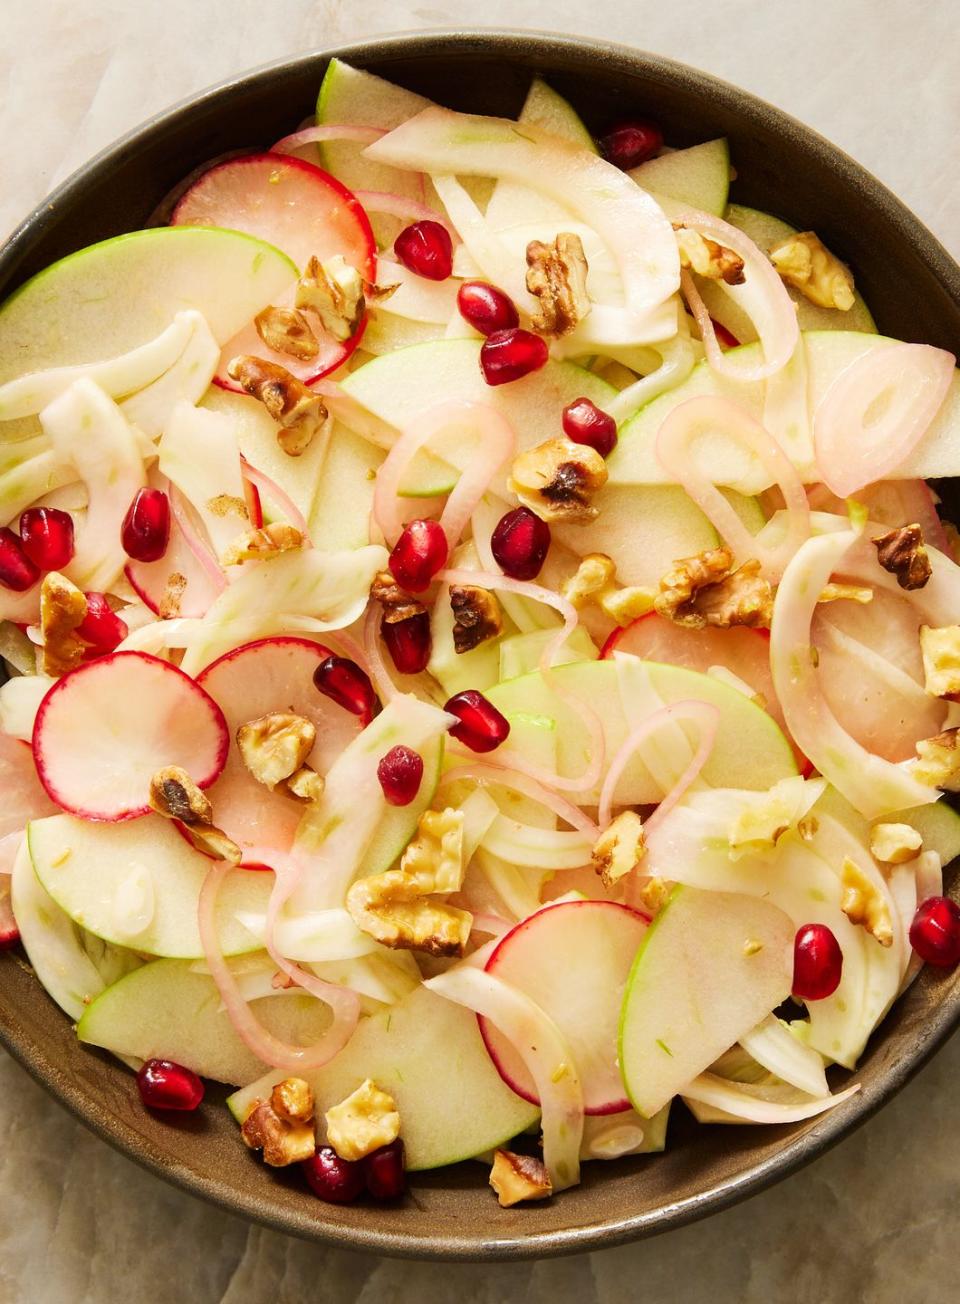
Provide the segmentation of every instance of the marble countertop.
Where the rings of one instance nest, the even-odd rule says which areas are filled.
[[[391,1304],[420,1299],[485,1304],[524,1299],[531,1304],[734,1301],[740,1304],[914,1304],[957,1297],[953,1217],[960,1195],[960,1119],[956,1105],[960,1042],[957,1038],[888,1108],[838,1148],[781,1186],[704,1223],[641,1244],[570,1259],[485,1267],[402,1263],[311,1246],[241,1222],[160,1183],[87,1133],[0,1051],[0,1304],[107,1304],[138,1299],[173,1298],[196,1304],[296,1304],[309,1300]],[[549,10],[529,0],[486,0],[481,16],[488,25],[541,27],[618,39],[700,66],[767,98],[824,133],[878,175],[960,256],[960,186],[954,165],[960,109],[960,49],[952,0],[834,0],[834,4],[745,0],[674,0],[658,6],[633,0],[555,0]],[[245,68],[288,54],[401,29],[456,26],[462,12],[448,0],[269,0],[82,0],[2,0],[0,135],[4,148],[0,235],[7,231],[54,185],[90,155],[158,109]]]

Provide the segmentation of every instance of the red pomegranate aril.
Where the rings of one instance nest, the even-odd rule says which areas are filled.
[[[836,991],[842,976],[843,954],[835,935],[827,925],[812,923],[801,926],[795,935],[794,948],[794,970],[792,995],[803,1000],[816,1000],[828,998]]]
[[[127,512],[121,527],[121,541],[125,552],[133,559],[145,563],[157,561],[165,554],[169,542],[170,524],[169,502],[166,493],[158,489],[141,488],[137,493]]]
[[[70,562],[75,554],[74,527],[73,519],[68,512],[56,508],[38,507],[26,509],[21,515],[19,527],[22,547],[28,558],[42,571],[60,570]]]
[[[409,592],[418,593],[426,590],[434,577],[446,563],[449,547],[445,532],[438,521],[419,519],[407,523],[389,558],[389,569],[398,584]]]
[[[384,619],[381,624],[381,635],[395,667],[399,673],[412,675],[422,672],[429,662],[432,646],[429,613],[423,612],[390,624]]]
[[[40,579],[40,571],[25,553],[19,536],[7,526],[0,529],[0,585],[16,592],[23,592],[31,588]]]
[[[568,438],[574,442],[591,447],[605,459],[612,452],[617,443],[617,426],[614,418],[596,406],[589,398],[581,397],[564,408],[562,414],[562,427]]]
[[[377,698],[370,680],[366,673],[352,660],[334,654],[320,662],[313,674],[314,686],[322,693],[351,713],[359,717],[364,728],[372,720],[377,702]]]
[[[487,337],[496,332],[516,328],[519,324],[519,316],[516,306],[506,293],[490,283],[482,281],[464,281],[457,294],[457,307],[464,320],[476,330]]]
[[[405,745],[396,745],[381,758],[377,768],[377,776],[386,801],[391,805],[400,807],[408,805],[414,800],[421,786],[424,770],[423,759],[419,753]]]
[[[520,327],[493,332],[481,346],[480,363],[485,382],[492,387],[515,381],[543,367],[549,359],[548,346],[541,337]]]
[[[0,951],[9,949],[16,945],[20,938],[20,933],[13,913],[11,901],[10,875],[3,875],[0,879]]]
[[[204,1086],[197,1074],[183,1066],[171,1061],[160,1059],[150,1059],[143,1064],[137,1075],[137,1084],[143,1104],[157,1110],[191,1111],[199,1106],[204,1096]]]
[[[105,595],[97,592],[87,592],[85,596],[87,604],[86,615],[77,629],[77,634],[99,652],[106,653],[114,650],[128,635],[128,626],[112,609]]]
[[[323,1146],[318,1149],[313,1157],[303,1162],[301,1168],[308,1184],[316,1196],[327,1203],[342,1204],[352,1203],[363,1193],[366,1185],[363,1163],[341,1159],[331,1146]]]
[[[602,155],[606,160],[625,171],[633,168],[655,156],[663,146],[663,137],[660,128],[649,120],[638,119],[621,122],[599,139],[598,144]]]
[[[428,219],[415,222],[401,231],[394,242],[394,253],[401,264],[419,276],[435,281],[444,281],[452,274],[452,241],[448,230],[440,223]]]
[[[367,1191],[377,1200],[386,1200],[397,1199],[405,1193],[407,1188],[405,1169],[404,1142],[400,1138],[374,1151],[362,1160]]]
[[[473,751],[481,753],[492,751],[505,741],[510,731],[510,723],[478,690],[468,689],[457,693],[446,702],[444,710],[458,718],[458,724],[449,726],[448,733]]]
[[[929,898],[921,903],[915,914],[909,930],[909,939],[912,947],[919,957],[927,963],[941,968],[955,968],[960,962],[960,909],[952,899],[941,896]]]
[[[532,580],[539,574],[550,546],[551,536],[549,525],[527,507],[521,506],[504,514],[493,531],[491,537],[491,551],[496,562],[508,577],[525,581]]]

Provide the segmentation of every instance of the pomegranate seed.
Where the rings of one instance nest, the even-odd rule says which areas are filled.
[[[331,1146],[323,1146],[318,1149],[313,1157],[303,1162],[301,1167],[307,1182],[316,1196],[329,1203],[340,1204],[351,1203],[361,1195],[365,1188],[364,1168],[362,1163],[349,1161],[340,1158]]]
[[[85,596],[87,604],[86,615],[77,629],[78,635],[101,653],[112,652],[128,635],[128,626],[111,608],[105,595],[97,592],[87,592]]]
[[[843,961],[843,953],[835,936],[829,927],[821,924],[808,924],[800,927],[795,935],[794,948],[794,970],[792,994],[803,1000],[825,999],[835,992],[841,980]]]
[[[960,909],[952,899],[940,896],[928,898],[920,905],[915,914],[909,932],[909,940],[914,950],[926,963],[945,968],[955,968],[960,961]]]
[[[429,662],[432,646],[429,614],[423,612],[389,624],[385,619],[381,624],[381,635],[396,669],[403,674],[417,674],[424,670]]]
[[[143,1064],[137,1075],[137,1082],[142,1102],[148,1107],[162,1110],[193,1111],[199,1106],[204,1096],[204,1086],[200,1078],[192,1071],[174,1062],[161,1059],[150,1059]]]
[[[10,590],[24,592],[33,586],[40,578],[40,571],[25,553],[19,536],[7,526],[0,529],[0,585]]]
[[[549,525],[527,507],[521,506],[506,513],[497,524],[491,536],[491,550],[495,560],[506,575],[519,580],[532,580],[539,574],[549,548],[551,537]]]
[[[602,156],[616,166],[624,170],[633,168],[655,156],[663,146],[663,136],[659,126],[648,120],[630,120],[617,125],[599,139],[598,143]]]
[[[423,776],[424,766],[422,757],[415,750],[403,745],[397,745],[390,749],[379,762],[377,770],[378,779],[387,802],[394,806],[405,806],[411,803],[419,791]]]
[[[480,365],[487,385],[495,386],[515,381],[543,367],[548,359],[548,347],[541,337],[518,327],[493,332],[483,343],[480,354]]]
[[[141,487],[137,492],[127,512],[121,527],[121,541],[125,552],[133,559],[146,563],[156,561],[163,557],[169,543],[170,521],[169,501],[166,494],[160,490]]]
[[[351,713],[358,716],[363,727],[370,723],[374,715],[377,699],[369,677],[354,661],[332,654],[319,664],[313,674],[314,685],[322,693]]]
[[[440,223],[430,220],[422,220],[412,224],[400,232],[394,243],[394,252],[401,264],[419,276],[435,281],[443,281],[452,274],[452,241],[448,230]]]
[[[404,1143],[400,1138],[372,1152],[362,1162],[367,1190],[375,1199],[382,1200],[397,1199],[405,1193],[407,1186],[404,1162]]]
[[[71,561],[75,553],[73,520],[68,512],[53,508],[39,507],[28,509],[21,514],[19,527],[22,547],[27,556],[40,570],[48,571],[60,570]]]
[[[389,558],[389,569],[399,585],[410,592],[417,593],[425,591],[436,574],[446,564],[449,548],[447,539],[441,524],[432,520],[413,520],[406,525]]]
[[[457,693],[446,702],[444,710],[458,717],[459,724],[450,726],[448,731],[455,738],[473,751],[483,753],[491,751],[505,741],[510,731],[509,722],[478,690],[468,689]]]
[[[562,427],[568,438],[576,443],[589,446],[605,458],[612,452],[617,443],[617,428],[615,419],[609,414],[600,409],[588,398],[580,397],[563,409],[562,418]]]
[[[519,316],[516,306],[506,293],[490,283],[482,281],[464,281],[457,294],[457,306],[462,317],[476,330],[486,336],[499,331],[516,328],[519,324]]]

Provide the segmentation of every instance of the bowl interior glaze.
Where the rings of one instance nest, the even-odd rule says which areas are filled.
[[[930,234],[887,190],[829,143],[772,107],[705,74],[657,57],[592,41],[527,33],[413,34],[301,57],[215,88],[138,129],[82,169],[29,217],[0,253],[0,299],[49,262],[87,244],[143,225],[166,193],[195,166],[230,150],[267,146],[312,112],[324,67],[335,54],[457,109],[512,115],[520,109],[531,75],[541,75],[570,100],[595,132],[623,113],[649,115],[662,123],[668,142],[679,146],[726,134],[738,172],[731,197],[815,230],[852,268],[882,332],[960,352],[960,270]],[[677,1108],[664,1155],[586,1167],[583,1185],[548,1203],[501,1211],[486,1186],[486,1170],[476,1163],[416,1176],[410,1198],[401,1205],[337,1207],[318,1202],[292,1177],[267,1171],[243,1149],[217,1089],[201,1112],[172,1122],[143,1112],[129,1073],[105,1055],[79,1047],[68,1021],[39,988],[22,956],[0,955],[0,1039],[37,1079],[94,1131],[137,1162],[196,1195],[285,1232],[343,1246],[409,1257],[472,1259],[535,1257],[599,1248],[680,1225],[725,1207],[790,1173],[848,1133],[895,1093],[948,1036],[960,1018],[960,973],[945,977],[924,973],[876,1034],[857,1074],[863,1090],[823,1118],[779,1129],[698,1127]],[[948,515],[959,518],[954,485],[942,484]]]

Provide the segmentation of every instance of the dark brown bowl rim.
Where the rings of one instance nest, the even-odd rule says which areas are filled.
[[[123,1120],[97,1106],[81,1088],[58,1073],[56,1064],[23,1030],[0,1027],[0,1042],[34,1079],[95,1134],[147,1171],[222,1209],[281,1232],[343,1248],[414,1259],[491,1261],[565,1255],[610,1247],[684,1225],[732,1206],[790,1175],[851,1134],[902,1089],[960,1024],[960,985],[953,985],[909,1050],[877,1085],[865,1087],[775,1154],[734,1177],[686,1199],[638,1215],[609,1218],[584,1226],[531,1235],[476,1239],[467,1235],[439,1235],[428,1240],[363,1228],[331,1228],[297,1212],[265,1210],[264,1203],[224,1182],[208,1179],[156,1153],[145,1152],[142,1137]],[[665,84],[691,86],[739,114],[746,121],[760,122],[801,140],[805,150],[837,170],[850,188],[864,193],[937,276],[951,298],[960,304],[960,267],[913,213],[868,171],[820,135],[769,103],[712,75],[655,54],[597,39],[528,30],[494,29],[431,29],[322,49],[264,65],[191,96],[130,131],[77,170],[34,209],[0,249],[0,277],[64,207],[152,134],[194,114],[199,107],[258,79],[335,58],[369,61],[416,54],[496,54],[506,59],[520,50],[543,61],[577,52],[627,72],[640,72]]]

